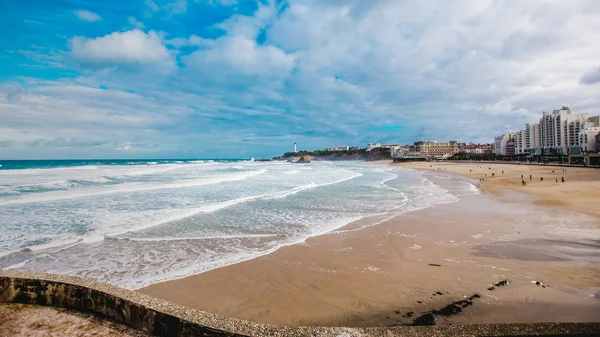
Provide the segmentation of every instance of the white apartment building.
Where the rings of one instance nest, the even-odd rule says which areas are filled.
[[[514,152],[518,155],[531,153],[549,155],[565,155],[569,153],[575,153],[592,151],[597,143],[595,137],[598,133],[595,128],[600,127],[600,116],[588,117],[587,113],[576,114],[572,112],[568,107],[564,107],[559,110],[555,110],[549,113],[544,111],[538,124],[526,124],[524,129],[512,134],[507,133],[501,136],[495,137],[495,151],[497,155],[510,155],[507,151],[507,142],[512,139],[511,146],[514,144]]]
[[[526,146],[526,130],[521,130],[511,135],[513,139],[514,143],[514,154],[517,155],[524,154],[526,149],[525,144]]]
[[[511,133],[505,133],[504,135],[495,137],[495,143],[494,141],[495,147],[495,154],[498,155],[507,155],[506,150],[506,146],[508,141],[511,137]]]
[[[531,124],[529,123],[525,125],[525,134],[524,149],[524,153],[532,153],[536,149],[540,147],[539,143],[540,139],[540,128],[539,124],[535,123]]]
[[[579,145],[579,134],[585,125],[588,118],[588,114],[573,114],[567,106],[559,110],[555,110],[550,113],[544,112],[539,124],[540,128],[539,144],[543,154],[567,154],[569,148],[574,147]]]
[[[370,151],[374,149],[382,147],[380,143],[369,143],[366,148],[366,151]]]
[[[579,133],[579,145],[582,152],[592,152],[596,150],[598,143],[597,135],[600,134],[600,126],[588,126]]]

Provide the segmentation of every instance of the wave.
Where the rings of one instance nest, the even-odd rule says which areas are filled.
[[[142,288],[152,284],[166,281],[179,279],[232,265],[250,260],[273,253],[284,247],[303,243],[308,239],[312,237],[318,236],[349,224],[363,217],[354,217],[341,220],[331,228],[319,232],[301,236],[292,236],[276,245],[262,250],[249,251],[249,250],[240,248],[237,253],[230,253],[224,258],[217,260],[202,261],[200,264],[191,264],[186,267],[168,271],[164,271],[143,279],[131,280],[118,284],[122,287],[133,290]]]
[[[135,238],[112,236],[106,236],[105,239],[108,240],[124,241],[145,242],[173,241],[190,241],[199,240],[222,239],[227,239],[250,238],[257,238],[278,237],[282,234],[240,234],[238,235],[232,235],[210,236],[184,237],[172,237],[150,238]]]
[[[243,197],[235,199],[188,209],[183,209],[176,214],[166,218],[136,227],[128,229],[119,233],[110,233],[111,236],[121,235],[127,233],[135,232],[158,226],[164,224],[193,216],[203,213],[210,213],[229,207],[243,203],[252,201],[261,200],[280,199],[300,192],[306,190],[334,184],[353,179],[362,175],[363,174],[359,174],[332,182],[319,184],[309,184],[297,187],[284,191],[269,194],[265,194]]]
[[[169,215],[156,220],[138,226],[127,228],[123,230],[110,232],[96,231],[89,232],[81,236],[70,236],[54,240],[50,243],[33,246],[2,254],[0,256],[22,251],[22,249],[41,250],[63,246],[69,244],[91,243],[98,242],[108,239],[143,241],[135,238],[123,238],[119,236],[129,233],[137,232],[204,213],[210,213],[247,202],[259,200],[267,200],[284,198],[306,190],[336,184],[356,178],[363,174],[358,173],[352,176],[331,182],[319,184],[312,183],[300,186],[287,190],[269,194],[263,194],[244,197],[239,198],[192,208],[172,210],[168,211]]]
[[[19,198],[0,202],[0,206],[23,204],[45,202],[50,202],[96,196],[109,194],[124,193],[128,193],[157,190],[179,188],[202,186],[217,184],[228,182],[244,180],[257,175],[263,174],[268,171],[264,169],[240,174],[234,174],[222,177],[212,177],[201,179],[195,179],[183,182],[157,184],[125,183],[118,185],[108,189],[96,190],[49,192],[33,196],[23,196]]]
[[[79,166],[66,166],[62,167],[42,168],[13,169],[1,170],[0,172],[0,176],[4,175],[8,176],[19,175],[36,175],[44,173],[44,174],[58,171],[87,170],[97,170],[99,166],[93,165],[81,165]]]
[[[58,247],[71,246],[75,244],[83,242],[83,236],[64,235],[66,236],[58,236],[53,238],[48,242],[40,244],[32,245],[27,246],[16,249],[10,251],[0,252],[0,257],[9,256],[7,255],[26,253],[45,250]]]

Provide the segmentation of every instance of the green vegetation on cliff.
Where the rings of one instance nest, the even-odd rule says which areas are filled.
[[[284,154],[281,158],[286,158],[306,156],[310,156],[314,160],[378,160],[391,159],[390,150],[388,149],[379,148],[367,152],[365,149],[341,151],[328,151],[320,150],[310,151],[288,152]]]

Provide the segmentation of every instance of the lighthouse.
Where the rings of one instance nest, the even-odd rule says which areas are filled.
[[[294,153],[298,152],[297,151],[297,147],[295,142],[294,144]]]

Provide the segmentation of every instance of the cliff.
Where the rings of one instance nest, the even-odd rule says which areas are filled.
[[[302,157],[307,156],[314,161],[330,161],[353,160],[361,160],[370,161],[391,159],[390,149],[378,148],[370,151],[367,151],[363,149],[359,150],[337,151],[323,151],[323,150],[291,152],[286,153],[282,156],[273,159],[286,160],[296,157]]]

